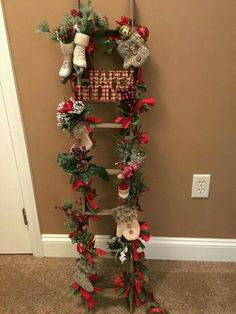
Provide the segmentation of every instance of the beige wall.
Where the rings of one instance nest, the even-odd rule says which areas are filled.
[[[148,87],[148,95],[156,98],[157,107],[143,118],[144,127],[153,137],[147,149],[148,157],[145,167],[145,178],[151,189],[143,198],[144,218],[150,221],[153,235],[170,236],[236,238],[236,161],[236,129],[235,82],[236,70],[235,55],[236,21],[235,17],[236,7],[236,0],[136,0],[136,16],[138,22],[148,26],[151,34],[148,43],[152,56],[144,67],[144,77]],[[4,4],[7,24],[29,151],[42,233],[64,233],[64,215],[54,209],[54,205],[75,196],[71,193],[67,175],[56,165],[57,153],[69,148],[69,139],[56,127],[55,116],[56,106],[65,95],[69,95],[69,87],[60,85],[57,74],[61,59],[58,46],[50,42],[44,35],[40,36],[35,33],[35,27],[42,18],[49,20],[52,25],[57,25],[65,11],[73,7],[75,1],[37,0],[4,0]],[[111,132],[97,129],[95,136],[100,147],[93,151],[99,164],[111,167],[117,158],[111,147],[114,143]],[[210,196],[208,200],[190,199],[192,173],[212,173]],[[109,1],[96,0],[93,7],[107,14],[111,22],[124,14],[128,14],[128,0],[117,0]],[[115,188],[111,189],[109,184],[102,184],[96,180],[100,196],[98,200],[101,206],[112,206],[115,201]],[[98,105],[97,109],[106,122],[112,121],[115,114],[114,105]],[[106,217],[97,227],[97,232],[103,234],[112,232],[114,225],[111,217]],[[97,57],[98,63],[105,60]]]

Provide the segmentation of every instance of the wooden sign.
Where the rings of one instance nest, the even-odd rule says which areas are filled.
[[[84,81],[81,85],[77,87],[78,95],[78,99],[84,101],[84,102],[88,101],[95,102],[116,102],[120,100],[121,96],[118,91],[123,89],[127,89],[133,82],[133,71],[123,70],[111,70],[107,71],[91,70],[89,72],[89,81],[85,83]]]

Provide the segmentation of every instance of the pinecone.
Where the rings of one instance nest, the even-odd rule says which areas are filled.
[[[85,160],[79,160],[77,164],[77,168],[79,172],[85,172],[87,171],[89,167],[89,163]]]

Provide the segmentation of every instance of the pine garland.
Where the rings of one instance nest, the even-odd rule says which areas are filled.
[[[69,74],[70,85],[74,96],[64,100],[58,105],[56,115],[58,127],[69,134],[76,142],[67,152],[58,153],[57,164],[70,176],[70,182],[72,190],[79,193],[79,201],[74,202],[68,201],[58,207],[67,215],[68,220],[65,224],[69,232],[69,237],[76,246],[78,254],[77,267],[71,288],[75,295],[80,295],[89,312],[93,311],[96,296],[101,290],[98,283],[104,278],[97,275],[95,264],[98,257],[104,255],[105,251],[95,247],[95,237],[88,229],[90,219],[98,221],[97,211],[98,207],[95,201],[96,191],[93,185],[93,179],[95,175],[106,181],[110,180],[109,175],[104,167],[92,163],[92,158],[85,146],[80,145],[81,130],[92,136],[92,130],[97,123],[102,121],[98,118],[90,115],[92,106],[78,99],[78,91],[77,68]],[[150,141],[148,133],[142,131],[141,122],[142,114],[149,111],[154,105],[154,98],[144,98],[142,93],[147,91],[143,81],[141,67],[132,66],[134,75],[132,84],[127,88],[122,87],[118,92],[121,99],[119,106],[119,115],[115,122],[123,126],[116,138],[117,142],[116,150],[119,158],[117,164],[120,172],[116,180],[120,197],[119,206],[113,210],[114,218],[117,223],[129,222],[137,218],[139,211],[143,210],[140,203],[140,196],[148,189],[143,179],[142,169],[146,156],[144,145]],[[91,68],[94,49],[100,45],[106,48],[106,52],[111,53],[118,47],[119,43],[124,42],[133,35],[137,38],[141,47],[130,47],[138,53],[138,49],[148,51],[144,44],[148,37],[149,32],[146,26],[133,25],[133,21],[123,15],[118,22],[119,27],[114,31],[107,31],[108,23],[107,18],[92,9],[91,0],[89,0],[82,6],[78,0],[78,9],[71,10],[70,14],[66,13],[61,24],[53,29],[44,19],[38,26],[37,31],[41,33],[48,33],[51,40],[65,44],[73,43],[76,33],[81,33],[89,36],[89,43],[86,49],[85,57],[89,68]],[[113,236],[109,242],[109,247],[117,250],[115,259],[122,263],[126,261],[133,262],[133,272],[124,272],[117,276],[114,281],[115,289],[119,295],[126,299],[131,308],[146,303],[147,313],[154,313],[169,314],[154,298],[148,282],[147,269],[145,265],[144,242],[150,241],[149,223],[140,221],[138,225],[140,232],[139,237],[134,240],[130,241],[125,238],[124,234],[120,237]],[[132,40],[125,42],[132,44]],[[82,67],[82,73],[86,73]],[[142,57],[141,53],[138,57]]]

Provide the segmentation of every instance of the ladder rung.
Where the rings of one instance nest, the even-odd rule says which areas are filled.
[[[110,259],[110,258],[114,258],[115,254],[117,251],[118,250],[111,250],[107,248],[106,249],[102,248],[105,250],[106,254],[101,256],[101,258]]]
[[[112,209],[102,209],[97,211],[96,211],[95,215],[102,216],[111,216],[112,214]],[[92,215],[92,216],[95,214],[89,213],[91,212],[86,212],[86,215]]]
[[[112,176],[113,175],[117,175],[122,171],[119,169],[114,168],[112,169],[107,169],[105,170],[109,173],[108,174]]]
[[[100,124],[96,124],[95,127],[98,128],[121,128],[122,126],[122,124],[110,123],[98,123]]]
[[[114,289],[115,288],[104,288],[104,290],[103,288],[99,294],[100,295],[103,297],[112,298],[120,298],[120,297],[116,292]]]

